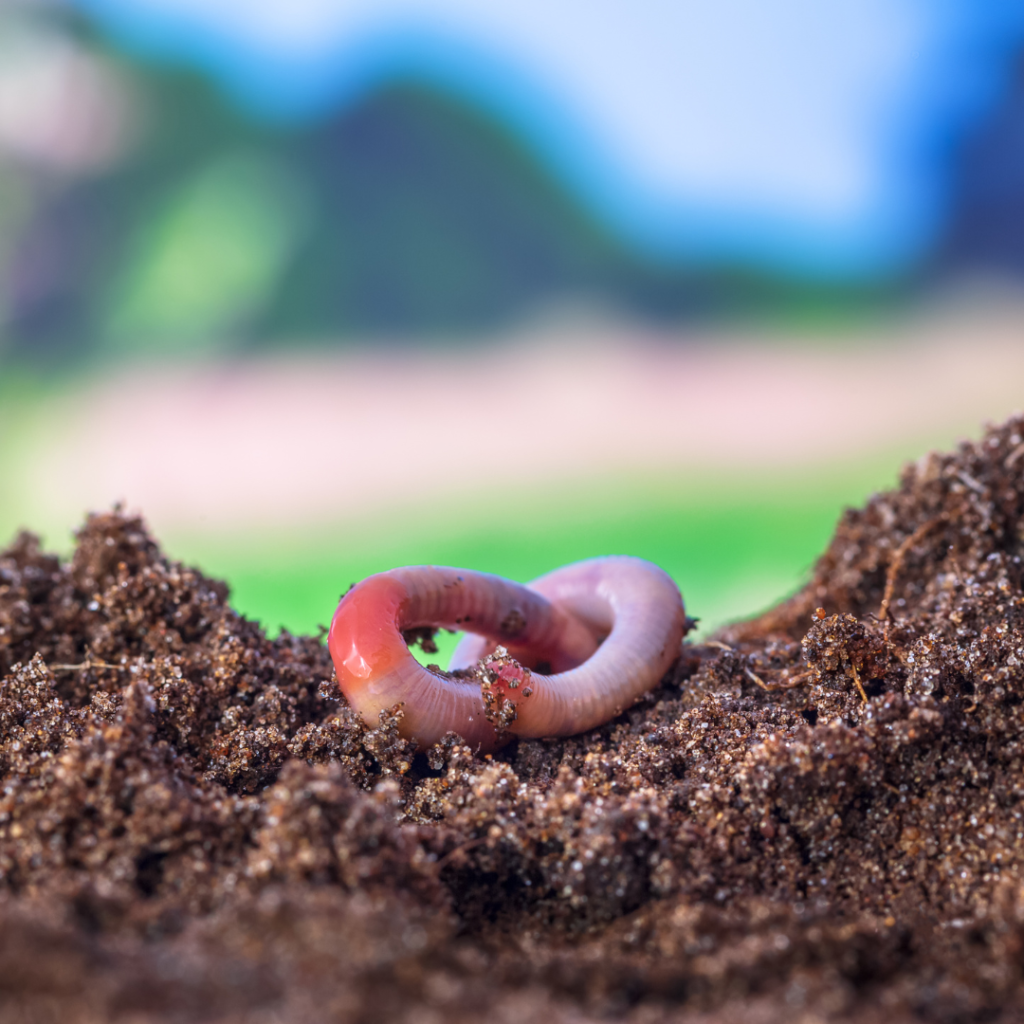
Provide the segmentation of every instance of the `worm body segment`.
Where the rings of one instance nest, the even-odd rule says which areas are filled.
[[[403,704],[402,734],[426,748],[452,730],[483,751],[493,750],[512,734],[524,737],[569,735],[591,729],[616,716],[659,681],[678,655],[686,621],[681,595],[669,576],[651,563],[632,557],[614,556],[580,562],[555,571],[524,586],[495,576],[466,570],[428,566],[401,568],[369,577],[346,594],[333,617],[328,642],[342,692],[368,725],[377,725],[379,712]],[[452,658],[453,675],[422,667],[411,654],[402,633],[425,627],[440,627],[468,632]],[[467,671],[500,644],[506,652],[482,678]]]

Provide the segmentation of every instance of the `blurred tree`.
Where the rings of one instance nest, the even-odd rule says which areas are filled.
[[[943,276],[970,274],[998,275],[1006,279],[1019,280],[1024,273],[1024,57],[1021,53],[1011,85],[996,108],[979,125],[960,153],[954,155],[950,202],[951,217],[943,239],[928,269],[940,271]]]
[[[229,343],[241,326],[249,324],[274,298],[279,279],[307,227],[307,198],[295,173],[269,156],[241,155],[221,156],[186,180],[135,234],[137,246],[114,289],[106,337],[110,347],[122,350],[143,347],[179,349],[221,347]]]
[[[103,71],[109,86],[96,95],[116,109],[132,110],[132,128],[114,159],[86,169],[31,169],[31,214],[18,221],[0,249],[0,311],[7,351],[41,365],[62,365],[98,354],[162,353],[286,341],[480,336],[557,305],[589,306],[662,322],[746,309],[792,312],[858,302],[865,289],[823,286],[737,268],[711,269],[646,260],[593,218],[512,132],[481,111],[447,93],[396,81],[351,107],[302,125],[256,121],[230,102],[206,77],[182,67],[146,62],[118,50],[56,8],[41,6],[32,17]],[[17,193],[0,183],[0,205]],[[66,97],[74,121],[76,97]]]

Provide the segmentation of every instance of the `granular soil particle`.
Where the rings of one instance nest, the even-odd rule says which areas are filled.
[[[90,516],[66,565],[24,533],[0,557],[0,1013],[3,1021],[433,1022],[598,1021],[999,1021],[1024,1017],[1024,419],[1016,419],[947,455],[931,454],[905,469],[899,487],[844,515],[805,589],[766,615],[690,645],[659,687],[618,719],[582,737],[517,743],[482,759],[452,737],[419,755],[399,735],[400,708],[367,729],[338,692],[322,637],[267,636],[228,607],[226,586],[165,558],[138,519],[117,513]]]

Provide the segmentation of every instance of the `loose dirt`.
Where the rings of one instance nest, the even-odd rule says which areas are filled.
[[[6,1021],[565,1021],[983,1021],[1021,1019],[1024,998],[1024,419],[1013,420],[949,455],[933,454],[906,468],[899,487],[844,515],[808,586],[786,604],[685,651],[658,689],[614,722],[574,739],[521,742],[481,759],[454,739],[415,756],[391,716],[370,730],[354,717],[336,688],[321,636],[274,639],[231,610],[226,586],[165,558],[140,521],[114,512],[89,518],[66,565],[24,533],[0,558],[0,1015]]]

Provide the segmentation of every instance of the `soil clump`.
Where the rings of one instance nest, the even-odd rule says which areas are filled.
[[[68,564],[44,552],[28,533],[0,555],[0,1016],[11,1021],[409,1022],[544,1021],[987,1021],[1020,1019],[1024,994],[1024,419],[1013,420],[951,454],[931,454],[905,469],[898,488],[844,514],[808,585],[770,613],[690,645],[657,689],[608,726],[571,739],[515,742],[495,756],[477,757],[454,736],[421,755],[399,737],[399,711],[367,729],[339,695],[322,637],[267,636],[230,608],[226,586],[164,557],[140,520],[117,512],[89,517]]]

